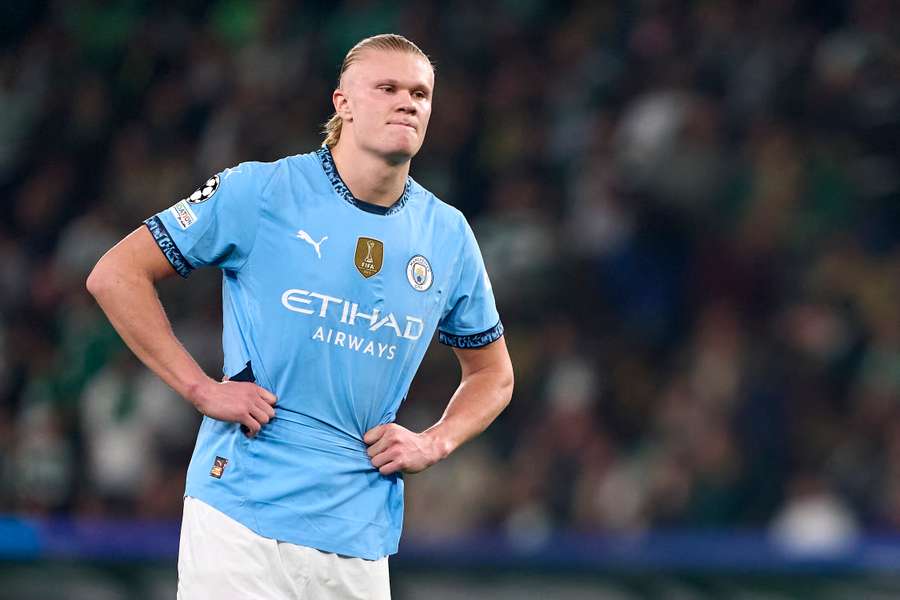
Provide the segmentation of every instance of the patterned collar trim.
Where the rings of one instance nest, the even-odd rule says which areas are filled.
[[[338,172],[330,149],[326,145],[315,151],[326,175],[330,181],[336,193],[350,204],[363,210],[359,205],[363,202],[355,197],[343,181]],[[411,179],[407,177],[403,193],[399,199],[384,212],[385,216],[393,214],[400,211],[410,198]]]

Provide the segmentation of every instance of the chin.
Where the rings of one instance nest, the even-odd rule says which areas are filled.
[[[407,161],[416,155],[420,146],[416,143],[404,142],[406,143],[399,143],[385,144],[381,151],[382,154],[387,157],[390,162],[399,163]]]

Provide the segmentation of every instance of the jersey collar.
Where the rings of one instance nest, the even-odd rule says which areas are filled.
[[[315,152],[326,175],[330,181],[336,194],[352,205],[367,212],[373,212],[363,207],[371,204],[356,198],[343,181],[337,169],[331,152],[328,147],[324,145]],[[402,209],[409,199],[411,186],[411,179],[407,177],[403,193],[397,201],[385,210],[384,215],[390,215],[395,213]]]

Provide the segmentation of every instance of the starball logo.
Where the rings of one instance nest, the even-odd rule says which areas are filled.
[[[396,338],[414,341],[422,336],[425,324],[421,318],[407,315],[399,319],[391,312],[383,314],[378,308],[368,313],[361,311],[358,303],[321,293],[295,288],[285,290],[281,297],[281,304],[290,311],[323,319],[337,319],[338,323],[345,324],[351,327],[349,332],[326,325],[321,325],[316,328],[311,339],[323,343],[331,344],[380,358],[391,360],[395,358],[397,350],[396,344],[384,343],[363,337],[362,332],[376,332],[383,329],[392,331]]]

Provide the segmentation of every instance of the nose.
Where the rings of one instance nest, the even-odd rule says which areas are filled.
[[[407,91],[405,91],[400,94],[398,94],[399,102],[397,109],[400,112],[411,114],[415,114],[417,110],[415,104],[412,100],[412,95]]]

